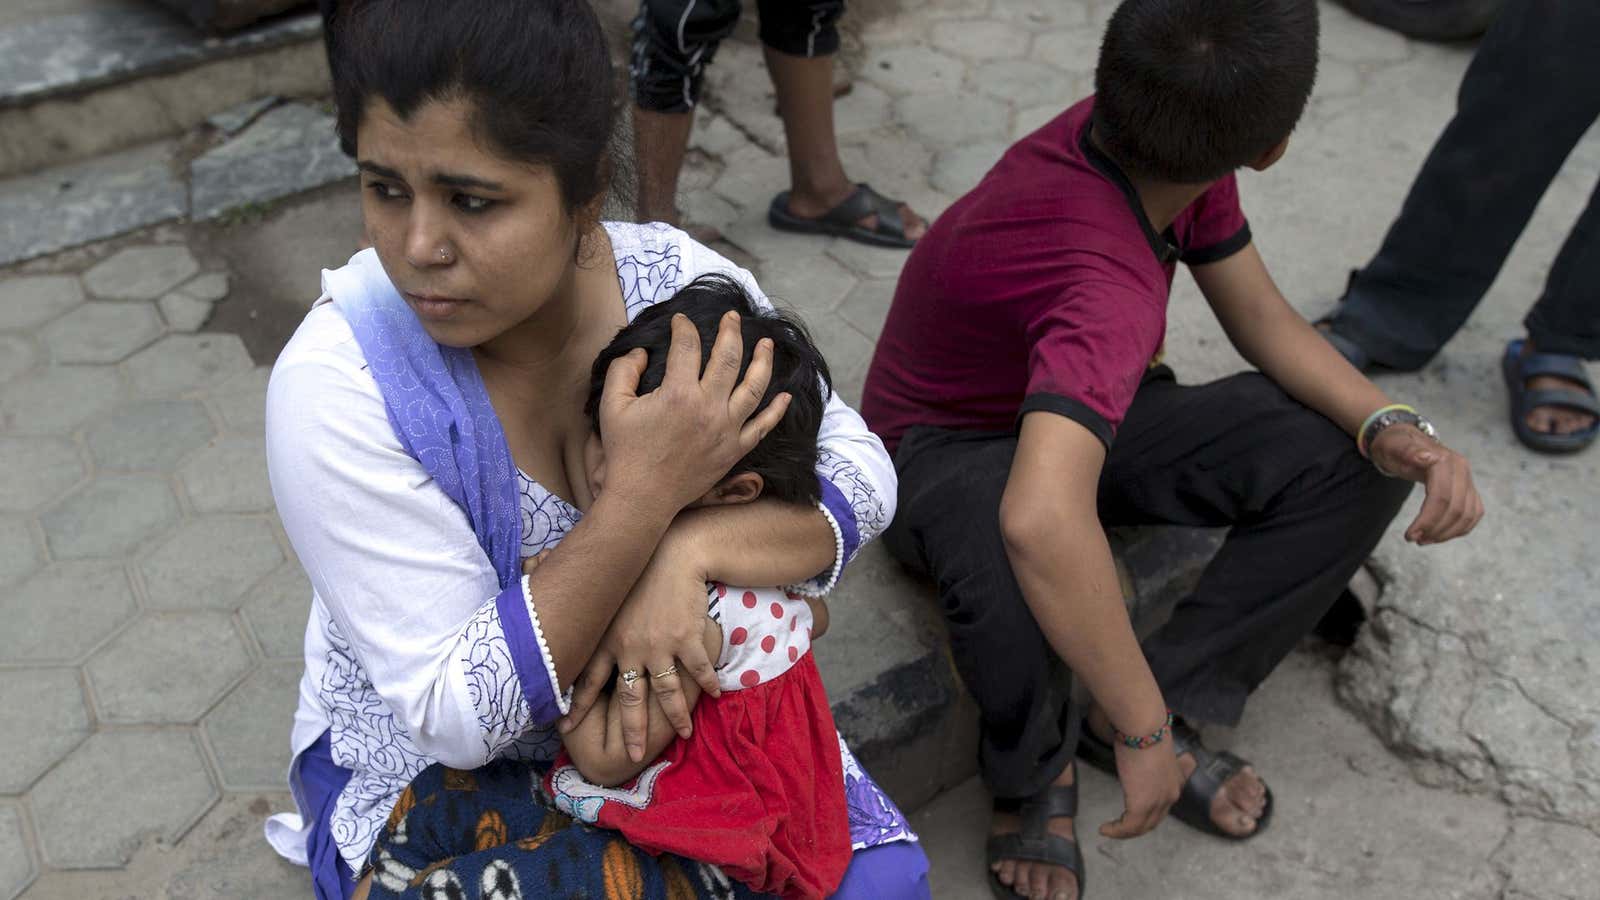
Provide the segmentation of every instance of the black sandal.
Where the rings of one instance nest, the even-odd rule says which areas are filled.
[[[1211,818],[1211,805],[1217,793],[1226,782],[1249,764],[1231,752],[1210,750],[1202,745],[1198,733],[1182,719],[1175,719],[1170,732],[1175,755],[1193,754],[1197,767],[1184,784],[1178,800],[1169,811],[1173,817],[1195,829],[1233,841],[1246,841],[1266,831],[1273,809],[1273,793],[1265,785],[1265,803],[1254,830],[1247,835],[1235,835],[1220,828]],[[1079,758],[1113,777],[1117,777],[1114,748],[1094,734],[1084,721],[1077,752]]]
[[[988,882],[995,900],[1016,900],[1021,896],[1000,881],[992,865],[1004,860],[1041,863],[1065,868],[1075,875],[1079,900],[1085,898],[1086,882],[1081,851],[1075,839],[1078,798],[1076,779],[1073,785],[1050,787],[1030,798],[1019,802],[995,800],[996,811],[1018,813],[1021,818],[1020,832],[990,836],[986,845],[986,860],[989,867]],[[1074,817],[1074,839],[1070,840],[1048,831],[1048,820],[1056,817]]]
[[[776,229],[790,232],[836,236],[866,244],[901,249],[913,247],[916,242],[906,236],[906,225],[899,212],[900,202],[881,195],[865,183],[859,183],[853,193],[828,212],[817,218],[805,218],[794,215],[789,209],[790,191],[781,192],[773,200],[769,208],[769,224]],[[876,227],[869,229],[858,224],[861,220],[874,213],[877,217]]]

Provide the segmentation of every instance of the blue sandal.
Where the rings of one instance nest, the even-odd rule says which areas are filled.
[[[1520,441],[1531,449],[1546,453],[1573,453],[1589,446],[1600,432],[1600,401],[1580,359],[1572,355],[1537,352],[1523,354],[1524,339],[1509,341],[1502,362],[1502,369],[1510,396],[1510,416],[1512,429]],[[1584,430],[1568,434],[1557,434],[1538,431],[1527,425],[1527,416],[1535,407],[1560,407],[1584,412],[1597,417],[1597,423]],[[1529,390],[1526,382],[1537,376],[1554,376],[1574,382],[1582,387]]]

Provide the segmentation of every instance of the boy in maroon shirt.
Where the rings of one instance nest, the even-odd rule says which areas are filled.
[[[1084,867],[1073,836],[1075,753],[1119,776],[1126,811],[1100,833],[1122,839],[1146,833],[1170,811],[1187,824],[1234,839],[1258,834],[1273,808],[1267,786],[1241,758],[1207,750],[1187,720],[1235,724],[1249,694],[1319,620],[1395,517],[1415,481],[1428,495],[1406,538],[1436,544],[1469,532],[1483,512],[1465,460],[1433,438],[1431,425],[1411,408],[1397,406],[1333,350],[1282,298],[1253,246],[1232,175],[1238,168],[1266,169],[1281,156],[1313,85],[1317,53],[1316,0],[1125,0],[1108,23],[1092,96],[1012,147],[977,187],[938,218],[907,261],[867,381],[861,411],[897,456],[900,512],[884,538],[891,552],[938,583],[958,668],[982,710],[981,771],[997,801],[988,854],[996,896],[1077,897]],[[1168,622],[1140,645],[1129,622],[1102,524],[1159,523],[1232,527],[1226,542]],[[1179,385],[1160,359],[1171,280],[1179,261],[1186,263],[1237,350],[1260,370],[1197,386]],[[1065,665],[1088,691],[1086,708],[1073,703]]]

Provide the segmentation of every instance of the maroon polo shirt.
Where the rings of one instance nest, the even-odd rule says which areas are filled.
[[[1138,386],[1162,348],[1174,263],[1201,264],[1221,260],[1246,246],[1251,240],[1232,175],[1219,180],[1181,214],[1163,234],[1154,231],[1127,176],[1089,140],[1092,96],[1013,145],[975,188],[943,213],[917,243],[904,268],[867,377],[861,409],[868,424],[893,450],[906,430],[918,424],[965,430],[1011,431],[1025,412],[1044,409],[1077,420],[1109,446]]]

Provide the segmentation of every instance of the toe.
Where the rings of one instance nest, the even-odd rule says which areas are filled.
[[[1002,860],[999,865],[997,871],[997,876],[1001,883],[1009,887],[1017,884],[1016,879],[1017,863],[1010,860]]]
[[[1054,867],[1049,880],[1049,890],[1046,896],[1051,900],[1076,900],[1077,894],[1076,880],[1072,873],[1063,867]]]

